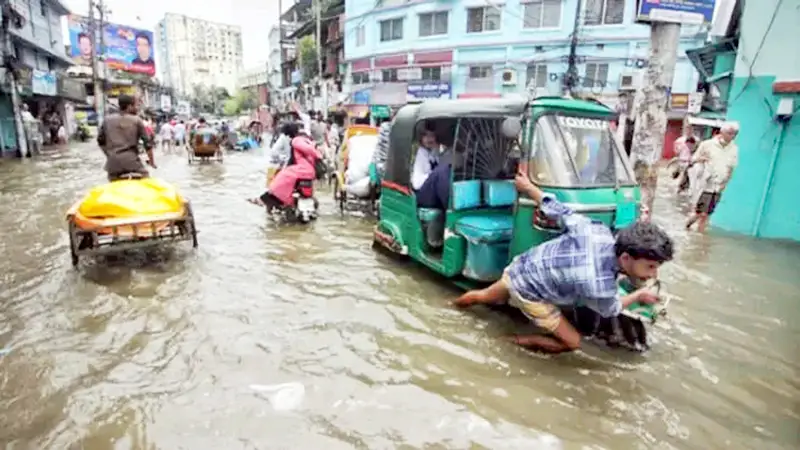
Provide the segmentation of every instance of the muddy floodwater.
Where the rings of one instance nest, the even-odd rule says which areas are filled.
[[[26,160],[0,160],[0,445],[7,449],[597,449],[800,449],[800,246],[720,234],[702,236],[683,230],[679,205],[671,198],[671,187],[662,182],[654,219],[672,232],[680,250],[676,261],[662,269],[666,289],[674,295],[667,318],[651,332],[652,350],[643,356],[587,345],[581,353],[549,358],[519,350],[502,338],[515,330],[512,319],[489,310],[459,311],[447,305],[459,293],[410,263],[398,262],[372,249],[370,220],[340,216],[328,191],[320,189],[321,218],[312,226],[278,226],[243,199],[260,193],[264,185],[264,155],[259,152],[227,155],[224,164],[187,165],[183,155],[159,155],[155,175],[175,184],[193,201],[201,246],[180,245],[174,249],[95,260],[76,270],[70,266],[64,211],[88,189],[104,180],[100,151],[88,144]]]

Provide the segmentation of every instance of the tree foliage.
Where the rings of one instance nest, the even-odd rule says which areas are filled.
[[[300,67],[303,78],[303,80],[310,80],[316,76],[318,71],[316,43],[313,36],[307,35],[300,39],[298,43],[298,51]]]
[[[228,99],[224,104],[223,113],[228,116],[232,116],[258,108],[258,98],[256,92],[251,89],[244,89],[237,92],[236,95]]]
[[[225,88],[216,86],[208,87],[200,85],[195,85],[193,89],[193,93],[191,101],[192,109],[200,113],[213,114],[218,115],[222,113],[224,104],[231,96]]]

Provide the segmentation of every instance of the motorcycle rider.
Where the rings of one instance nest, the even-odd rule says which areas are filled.
[[[282,135],[273,147],[271,158],[274,163],[285,165],[268,183],[268,190],[258,198],[248,199],[253,204],[271,209],[291,205],[293,201],[292,193],[298,180],[315,180],[315,162],[320,156],[316,150],[314,143],[311,139],[299,133],[297,124],[290,123],[283,126]],[[288,157],[286,153],[286,142],[288,142]]]

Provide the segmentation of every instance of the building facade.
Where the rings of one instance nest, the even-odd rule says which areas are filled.
[[[67,113],[69,101],[86,101],[85,94],[80,85],[65,76],[65,70],[73,63],[66,55],[61,23],[61,18],[69,13],[68,9],[57,0],[10,0],[8,13],[17,15],[21,18],[20,27],[16,27],[14,23],[10,23],[9,30],[11,45],[11,70],[15,71],[21,104],[27,105],[31,113],[38,119],[56,111],[62,118],[67,118]],[[0,95],[0,137],[1,153],[16,152],[18,145],[14,114],[10,95]],[[11,92],[4,72],[8,69],[2,68],[2,90],[6,93]],[[30,141],[33,134],[40,135],[48,130],[35,130],[25,129]],[[45,136],[43,142],[50,140]]]
[[[492,2],[473,0],[436,1],[385,0],[377,8],[371,1],[347,0],[344,36],[347,71],[345,92],[349,90],[352,103],[401,104],[408,100],[422,98],[498,97],[511,94],[534,95],[561,95],[573,36],[576,44],[575,58],[582,92],[614,105],[621,91],[632,91],[637,88],[648,58],[649,26],[634,23],[636,2],[620,0],[523,0]],[[684,55],[684,50],[701,45],[704,39],[698,27],[683,27],[672,93],[688,93],[696,91],[697,73]]]
[[[800,210],[797,206],[797,194],[800,190],[800,178],[796,175],[800,167],[800,98],[800,51],[786,51],[786,44],[800,40],[800,10],[795,2],[775,0],[740,1],[743,11],[739,20],[739,33],[735,52],[717,53],[714,63],[715,81],[719,86],[727,106],[727,119],[739,122],[741,128],[736,141],[739,149],[739,164],[712,219],[714,225],[732,231],[754,236],[800,240]]]
[[[296,42],[292,39],[288,39],[289,35],[293,34],[298,27],[299,23],[291,21],[297,15],[290,11],[283,15],[290,20],[281,19],[282,23],[280,28],[277,24],[271,28],[269,35],[269,61],[270,71],[269,82],[274,89],[279,89],[289,84],[288,80],[284,80],[282,70],[282,62],[287,60],[294,59],[296,54]]]
[[[183,95],[190,95],[196,85],[208,87],[222,87],[231,92],[235,91],[243,63],[242,40],[241,28],[236,25],[223,24],[194,18],[168,12],[156,27],[156,39],[159,50],[157,67],[161,70],[160,79]]]

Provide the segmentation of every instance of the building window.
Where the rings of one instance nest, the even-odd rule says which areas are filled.
[[[529,0],[529,2],[524,4],[524,19],[523,24],[524,28],[532,29],[545,28],[556,28],[560,26],[562,0]]]
[[[498,30],[500,26],[501,14],[499,7],[486,7],[468,8],[467,11],[467,33],[477,33]]]
[[[39,8],[41,16],[46,17],[46,1],[44,0],[40,0],[40,8]]]
[[[356,32],[356,46],[359,47],[364,46],[365,44],[366,39],[365,34],[365,25],[361,25],[357,27]]]
[[[398,18],[382,21],[380,23],[380,41],[383,42],[398,40],[403,40],[403,18]]]
[[[352,80],[353,84],[365,84],[369,83],[369,72],[355,72],[353,73],[352,74]]]
[[[382,70],[382,81],[385,82],[397,82],[398,80],[398,73],[397,69],[386,69]]]
[[[421,80],[426,81],[441,81],[442,73],[442,67],[425,67],[421,69]]]
[[[596,87],[603,87],[607,84],[608,76],[609,64],[605,63],[604,64],[588,63],[586,66],[586,70],[582,85],[587,88]]]
[[[448,33],[448,11],[443,11],[441,12],[427,13],[419,15],[419,36],[422,37],[428,36],[443,35]]]
[[[491,78],[492,66],[469,66],[469,79],[482,79]]]
[[[625,0],[586,0],[584,18],[584,25],[604,25],[623,24]]]
[[[526,84],[527,87],[542,88],[546,87],[548,78],[547,65],[541,64],[529,63],[527,67],[527,71]]]

